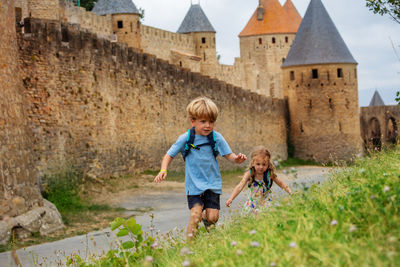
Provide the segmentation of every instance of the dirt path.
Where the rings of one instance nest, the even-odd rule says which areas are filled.
[[[144,232],[158,231],[164,233],[176,227],[179,229],[187,226],[189,213],[182,183],[170,182],[166,182],[159,185],[155,185],[149,182],[144,188],[135,188],[104,197],[108,203],[128,209],[134,214],[141,210],[143,211],[142,215],[136,215],[135,217],[138,223],[142,225]],[[53,242],[34,246],[18,250],[17,255],[23,266],[31,266],[41,264],[44,266],[51,266],[64,265],[66,257],[73,253],[78,253],[84,258],[91,254],[99,254],[115,245],[116,241],[115,235],[108,229]],[[309,166],[290,168],[279,172],[278,176],[286,182],[295,190],[301,189],[302,187],[325,181],[330,170],[329,168]],[[240,210],[246,198],[246,193],[241,193],[235,201],[230,209],[225,207],[224,203],[229,196],[235,184],[242,178],[238,175],[237,180],[224,185],[223,192],[221,199],[221,223],[230,215],[230,211],[235,210]],[[10,252],[0,253],[0,266],[17,266],[12,261]],[[272,189],[278,197],[285,196],[285,192],[275,185]]]

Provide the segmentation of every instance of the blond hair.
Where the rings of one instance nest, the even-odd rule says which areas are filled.
[[[187,111],[188,115],[191,119],[196,119],[203,118],[208,119],[211,121],[216,121],[216,120],[218,116],[218,109],[215,103],[210,99],[206,97],[198,97],[190,102],[187,107]]]
[[[248,170],[250,170],[250,179],[249,183],[253,184],[255,177],[255,173],[254,162],[256,158],[260,158],[265,159],[265,160],[267,164],[267,171],[271,172],[270,173],[270,177],[273,179],[276,178],[275,167],[272,163],[271,160],[271,154],[265,147],[261,146],[255,148],[251,154],[251,160],[249,165]]]

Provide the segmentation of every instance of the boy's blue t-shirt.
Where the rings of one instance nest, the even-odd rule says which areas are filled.
[[[215,193],[222,194],[222,181],[218,163],[213,154],[211,146],[207,145],[200,147],[200,151],[192,148],[186,157],[185,166],[185,191],[186,195],[199,195],[207,190],[211,190]],[[178,137],[176,143],[171,146],[167,153],[170,156],[174,158],[180,152],[181,154],[184,150],[188,135],[188,132]],[[221,133],[215,132],[215,138],[217,145],[219,155],[224,156],[233,153]],[[194,142],[195,146],[206,143],[209,143],[207,136],[197,135],[196,134]]]

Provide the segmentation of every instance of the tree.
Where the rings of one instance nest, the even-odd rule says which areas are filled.
[[[400,0],[366,0],[366,6],[372,11],[376,14],[384,15],[387,14],[396,22],[400,24]],[[396,94],[396,98],[395,99],[398,103],[400,106],[400,92],[399,90]]]
[[[87,11],[91,11],[93,9],[94,5],[97,1],[98,0],[80,0],[80,6],[85,8]]]
[[[376,14],[384,15],[387,14],[395,21],[400,24],[400,0],[366,0],[366,6],[372,11]]]

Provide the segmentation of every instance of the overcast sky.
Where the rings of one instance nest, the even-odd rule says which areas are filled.
[[[323,0],[323,3],[358,64],[360,106],[367,106],[375,90],[378,90],[386,104],[394,104],[395,92],[400,89],[400,25],[391,20],[389,16],[382,16],[374,14],[365,7],[365,0]],[[221,64],[233,64],[234,58],[240,56],[238,35],[247,23],[258,4],[258,0],[200,0],[201,5],[203,9],[216,31],[217,53],[221,55]],[[144,24],[174,32],[178,29],[191,4],[191,0],[133,0],[136,6],[145,10]],[[292,0],[302,17],[304,16],[310,0]],[[195,5],[200,1],[192,0]],[[283,5],[286,0],[279,0]]]

